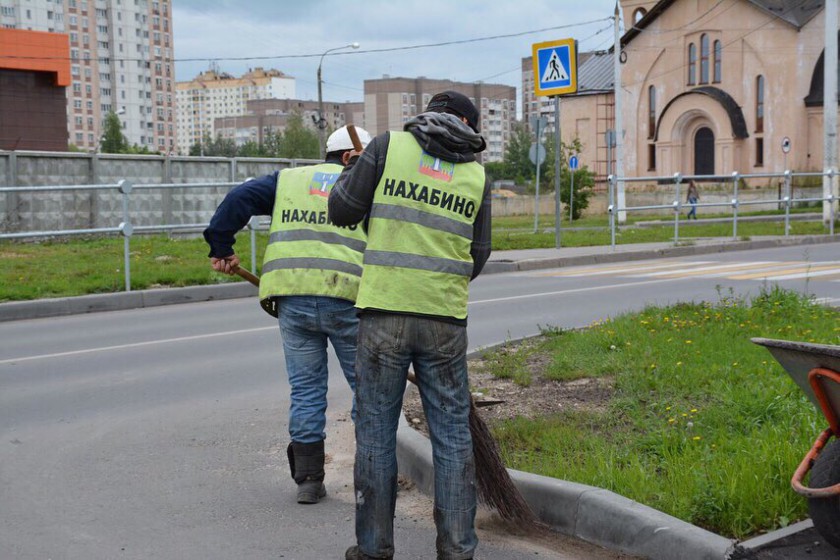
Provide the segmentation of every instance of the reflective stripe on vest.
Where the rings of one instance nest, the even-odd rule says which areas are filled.
[[[362,272],[362,262],[366,238],[361,226],[339,227],[330,223],[327,217],[327,197],[343,167],[335,164],[321,164],[313,166],[283,170],[278,177],[270,234],[264,258],[260,288],[260,298],[265,299],[273,296],[294,295],[330,296],[355,301]]]
[[[468,285],[473,269],[473,262],[470,253],[474,222],[482,201],[485,181],[483,168],[476,162],[457,164],[440,160],[424,152],[411,134],[404,132],[391,132],[383,175],[375,190],[368,229],[368,240],[357,307],[459,318],[465,318],[467,314]]]

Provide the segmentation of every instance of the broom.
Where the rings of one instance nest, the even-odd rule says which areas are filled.
[[[469,427],[472,439],[476,476],[478,498],[481,503],[496,511],[501,518],[522,530],[543,527],[542,523],[538,520],[511,479],[500,456],[499,449],[487,425],[479,415],[474,402],[471,397],[469,420]],[[239,267],[235,271],[239,276],[258,287],[260,279],[246,269]],[[408,380],[417,385],[416,377],[410,371]]]
[[[538,520],[511,479],[500,456],[498,447],[487,425],[479,415],[474,402],[471,397],[469,420],[469,426],[473,445],[478,497],[480,502],[497,512],[502,519],[513,524],[522,529],[529,529],[544,525]],[[354,125],[347,124],[347,130],[355,150],[362,153],[363,149]],[[259,277],[240,267],[235,272],[243,278],[259,287]],[[409,373],[408,379],[416,385],[416,380],[413,373]]]
[[[481,502],[498,513],[501,518],[521,528],[532,528],[536,526],[542,526],[513,482],[508,473],[501,458],[498,447],[487,425],[479,415],[473,399],[471,397],[469,419],[469,427],[473,445],[478,497]],[[347,130],[355,150],[362,153],[363,149],[353,124],[347,124]],[[413,373],[409,373],[408,379],[416,385],[417,383]]]

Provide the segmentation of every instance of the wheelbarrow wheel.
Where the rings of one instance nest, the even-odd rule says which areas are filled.
[[[827,498],[812,498],[808,499],[810,516],[818,533],[827,541],[836,547],[840,549],[840,494]],[[824,448],[817,458],[811,471],[809,486],[813,488],[824,488],[840,483],[840,441],[835,439]]]

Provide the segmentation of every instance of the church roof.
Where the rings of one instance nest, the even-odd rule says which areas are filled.
[[[760,10],[777,17],[795,28],[800,29],[818,13],[824,8],[824,0],[743,0]],[[660,0],[637,22],[622,37],[621,42],[624,46],[629,42],[673,4],[677,0]]]

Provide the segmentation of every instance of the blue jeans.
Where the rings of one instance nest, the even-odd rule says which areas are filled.
[[[467,339],[466,327],[426,318],[394,314],[363,314],[360,320],[356,369],[357,373],[356,401],[357,405],[356,433],[357,445],[354,472],[356,499],[356,536],[360,551],[375,558],[390,557],[394,554],[393,527],[397,488],[396,435],[409,366],[413,365],[423,406],[431,436],[435,477],[435,495],[434,518],[437,530],[437,560],[460,560],[472,558],[477,542],[474,526],[476,507],[475,469],[469,425],[470,399],[466,358]]]
[[[283,343],[287,373],[291,389],[291,402],[289,414],[289,432],[293,443],[316,443],[325,439],[328,375],[327,341],[331,343],[350,387],[355,390],[355,366],[358,317],[353,302],[337,298],[318,296],[284,296],[279,299],[279,324]]]
[[[696,220],[697,218],[696,214],[697,206],[696,208],[697,201],[698,200],[694,198],[690,198],[689,197],[688,202],[691,206],[690,210],[687,215],[688,220],[689,219],[693,216]]]

